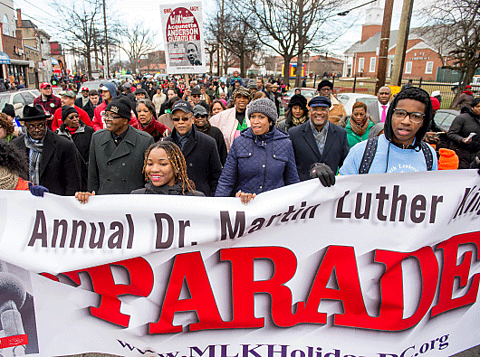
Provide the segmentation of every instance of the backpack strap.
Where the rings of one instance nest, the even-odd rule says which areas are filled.
[[[368,139],[364,152],[360,166],[359,170],[359,174],[368,174],[369,170],[371,166],[377,149],[378,141],[378,137],[373,137],[375,138]]]
[[[421,148],[425,157],[427,169],[427,171],[432,171],[433,165],[433,156],[430,149],[429,148],[429,144],[426,143],[422,141],[421,144]]]

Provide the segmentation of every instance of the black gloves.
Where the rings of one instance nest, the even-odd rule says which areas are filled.
[[[323,163],[314,163],[310,169],[310,178],[318,178],[324,187],[329,187],[334,185],[335,183],[335,175],[331,168],[327,165]]]
[[[42,197],[44,196],[44,193],[48,193],[49,191],[46,187],[39,185],[34,185],[30,182],[28,182],[29,191],[33,194],[31,195]]]

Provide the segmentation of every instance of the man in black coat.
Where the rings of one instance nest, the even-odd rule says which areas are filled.
[[[216,127],[211,125],[208,120],[208,113],[206,109],[203,105],[199,104],[193,108],[194,114],[194,120],[195,128],[199,131],[213,138],[216,142],[219,155],[222,166],[224,165],[228,154],[223,134],[220,129]]]
[[[289,134],[293,144],[297,169],[301,181],[310,179],[310,169],[314,163],[323,163],[329,166],[335,174],[341,166],[349,151],[346,130],[332,123],[328,120],[331,103],[328,97],[318,96],[311,99],[309,103],[309,120],[299,126],[290,129]]]
[[[78,152],[73,142],[55,134],[47,128],[47,116],[40,105],[33,106],[29,105],[24,107],[23,118],[27,130],[27,134],[17,138],[11,142],[20,149],[24,151],[29,159],[29,180],[35,185],[41,185],[49,189],[51,193],[67,196],[72,195],[81,190],[81,178]]]
[[[171,135],[165,139],[173,142],[179,146],[186,159],[188,177],[195,183],[196,190],[202,192],[207,196],[214,196],[222,168],[215,140],[209,136],[198,131],[194,125],[194,120],[193,109],[189,102],[183,100],[179,100],[172,106],[172,119],[174,122],[174,128]]]
[[[130,126],[131,112],[130,101],[124,96],[115,97],[107,106],[103,118],[106,128],[93,133],[89,154],[88,181],[88,191],[98,194],[127,194],[144,186],[145,180],[143,173],[144,156],[147,149],[154,141],[152,136],[146,132],[140,131]]]

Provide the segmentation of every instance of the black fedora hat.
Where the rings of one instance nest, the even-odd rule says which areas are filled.
[[[46,119],[47,117],[44,112],[42,107],[41,106],[37,104],[38,105],[26,105],[24,108],[23,113],[23,117],[21,120],[25,121],[34,120],[39,120]]]

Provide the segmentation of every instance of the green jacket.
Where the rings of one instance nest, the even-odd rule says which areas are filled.
[[[350,121],[350,117],[346,118],[347,123],[345,127],[345,129],[347,132],[347,140],[349,144],[350,148],[354,146],[358,143],[362,141],[367,140],[369,135],[370,129],[375,125],[370,119],[367,129],[364,134],[360,136],[355,133],[351,127]]]

